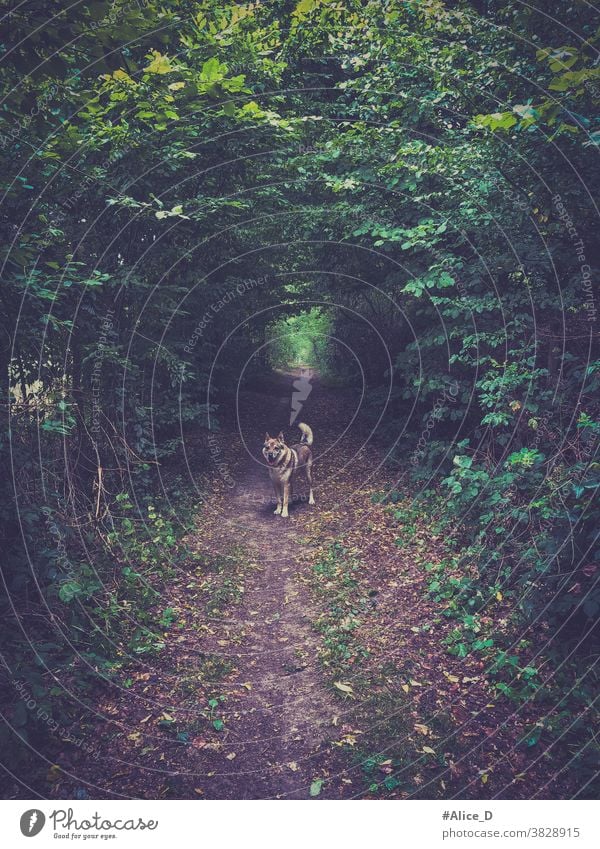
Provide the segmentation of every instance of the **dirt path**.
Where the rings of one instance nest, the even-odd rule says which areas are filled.
[[[349,762],[331,744],[340,737],[340,703],[320,664],[318,654],[319,638],[313,627],[319,612],[307,584],[304,550],[313,546],[315,529],[308,527],[325,507],[318,492],[316,507],[307,505],[307,484],[302,480],[296,488],[288,521],[274,515],[275,500],[260,450],[264,431],[284,427],[289,444],[300,438],[296,427],[287,427],[296,372],[271,381],[265,392],[243,399],[238,412],[239,432],[227,451],[230,434],[225,434],[214,458],[232,457],[225,476],[230,486],[230,470],[236,484],[211,511],[211,522],[220,526],[220,539],[233,540],[243,549],[243,557],[256,564],[246,585],[242,600],[222,626],[245,636],[240,651],[233,658],[238,677],[219,713],[225,724],[224,746],[231,745],[231,768],[224,774],[215,758],[207,771],[214,773],[203,794],[208,798],[306,798],[317,781],[319,796],[339,798],[342,788],[353,781],[345,777]],[[327,445],[335,444],[353,401],[325,389],[313,374],[311,402],[299,418],[314,422],[316,466]],[[211,649],[216,650],[220,641],[213,636]],[[246,689],[241,702],[234,694]]]
[[[572,787],[568,747],[552,752],[557,772],[548,777],[541,745],[531,732],[549,721],[543,703],[502,698],[488,670],[495,655],[473,651],[464,657],[448,649],[457,641],[457,620],[445,615],[447,602],[431,594],[432,574],[463,577],[464,571],[454,572],[452,550],[429,516],[415,519],[408,499],[384,507],[377,495],[393,484],[380,466],[383,452],[369,444],[368,422],[355,417],[361,397],[314,383],[300,415],[315,429],[315,507],[308,507],[304,482],[300,484],[287,521],[273,515],[274,501],[260,451],[265,430],[288,433],[294,375],[280,375],[277,379],[239,393],[237,415],[196,455],[191,438],[188,459],[192,478],[206,468],[184,566],[161,568],[160,603],[165,630],[156,654],[127,657],[88,693],[69,730],[88,747],[63,746],[39,793],[56,798],[209,798],[213,799],[326,798],[529,798],[534,795],[568,797]],[[507,601],[493,596],[477,618],[478,636],[509,641]],[[519,664],[524,667],[533,638],[524,633]]]
[[[297,544],[299,513],[310,509],[305,501],[294,500],[288,522],[273,515],[275,503],[266,470],[248,458],[229,497],[220,507],[224,534],[241,545],[257,566],[243,599],[226,623],[226,627],[246,632],[243,648],[234,658],[239,677],[238,686],[247,690],[242,707],[234,700],[223,706],[221,716],[230,733],[224,740],[235,754],[229,773],[215,773],[204,794],[209,798],[306,798],[312,781],[322,776],[324,755],[336,729],[330,724],[338,709],[335,697],[325,682],[317,660],[317,637],[312,627],[314,608],[306,588],[298,579]],[[278,398],[283,415],[272,409],[270,414],[277,423],[289,414],[289,393]]]

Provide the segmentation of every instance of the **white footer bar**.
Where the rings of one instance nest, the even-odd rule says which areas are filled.
[[[262,849],[338,849],[397,848],[462,847],[511,847],[528,849],[550,847],[585,849],[598,846],[599,803],[592,801],[330,801],[322,800],[300,801],[77,801],[8,801],[0,802],[0,832],[3,846],[65,846],[69,843],[90,846],[113,845],[120,849],[128,846],[226,849],[258,846]]]

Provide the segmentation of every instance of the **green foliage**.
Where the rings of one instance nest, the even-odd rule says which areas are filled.
[[[267,328],[266,335],[269,359],[274,368],[285,368],[301,366],[311,366],[318,369],[320,373],[327,373],[330,365],[332,343],[330,338],[332,321],[330,316],[316,306],[309,310],[277,320]]]
[[[313,567],[314,579],[314,588],[323,605],[321,613],[314,625],[323,637],[319,655],[322,664],[334,676],[347,673],[348,668],[359,669],[361,659],[368,656],[368,651],[361,644],[355,633],[361,624],[361,619],[368,613],[369,599],[359,585],[358,580],[359,563],[349,556],[342,546],[335,544],[328,551]]]

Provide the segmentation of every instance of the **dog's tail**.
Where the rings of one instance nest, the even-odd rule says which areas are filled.
[[[305,443],[310,447],[313,443],[313,433],[311,428],[307,424],[303,423],[299,423],[298,426],[302,433],[301,442]]]

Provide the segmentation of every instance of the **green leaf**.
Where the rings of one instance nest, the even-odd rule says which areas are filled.
[[[82,588],[80,584],[75,581],[68,581],[60,585],[59,592],[59,598],[66,603],[70,603],[75,598],[82,593]]]
[[[314,779],[311,784],[309,792],[311,797],[317,797],[321,792],[322,787],[324,783],[324,779]]]
[[[170,72],[174,69],[168,57],[155,50],[152,52],[153,58],[149,65],[144,68],[144,73],[157,74],[162,75]]]
[[[227,72],[227,65],[221,64],[216,57],[212,57],[203,64],[201,74],[204,80],[214,82],[223,79],[223,78]]]

